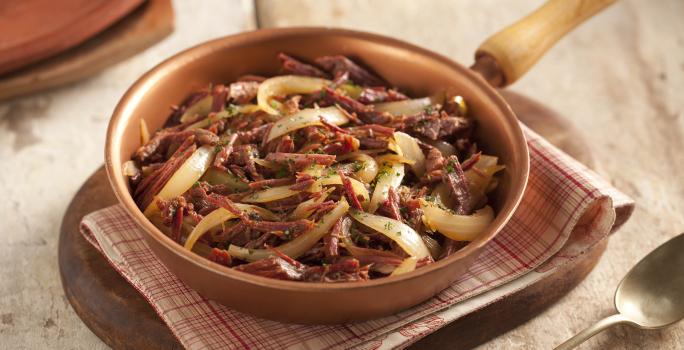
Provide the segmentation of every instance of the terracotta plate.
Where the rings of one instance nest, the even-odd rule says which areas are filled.
[[[105,29],[129,13],[144,2],[144,0],[58,0],[23,0],[19,1],[0,1],[0,74],[22,67],[75,46]]]

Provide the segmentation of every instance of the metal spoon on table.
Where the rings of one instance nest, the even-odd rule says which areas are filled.
[[[611,326],[624,323],[643,329],[656,329],[668,326],[684,318],[684,234],[680,234],[660,246],[650,253],[631,269],[618,286],[615,296],[615,303],[618,313],[602,320],[587,328],[558,346],[555,350],[566,350],[574,348],[589,338]]]

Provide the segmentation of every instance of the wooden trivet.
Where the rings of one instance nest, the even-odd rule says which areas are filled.
[[[148,48],[168,35],[173,31],[173,9],[171,5],[171,0],[149,0],[115,24],[81,44],[54,56],[12,72],[0,76],[0,100],[27,94],[66,84],[85,78]]]
[[[63,286],[67,297],[76,312],[88,327],[106,343],[114,348],[149,349],[174,349],[182,347],[144,298],[111,267],[102,255],[83,238],[79,231],[79,223],[84,215],[116,203],[116,199],[110,188],[104,169],[100,168],[85,182],[68,207],[62,223],[59,244],[59,264]],[[568,263],[543,279],[488,306],[459,319],[414,344],[410,349],[465,349],[474,347],[527,321],[553,304],[577,285],[594,267],[606,248],[606,239],[589,252]],[[522,121],[576,159],[591,167],[594,162],[588,147],[579,133],[570,123],[548,108],[528,98],[508,91],[501,92]]]

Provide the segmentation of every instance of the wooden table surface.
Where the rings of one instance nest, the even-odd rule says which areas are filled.
[[[548,349],[592,322],[611,313],[614,288],[630,267],[656,246],[684,230],[684,124],[684,4],[681,0],[641,1],[621,1],[571,34],[552,50],[512,89],[535,97],[569,117],[583,131],[602,168],[616,186],[636,199],[637,207],[631,220],[612,238],[602,261],[582,284],[561,301],[535,319],[481,346],[482,349]],[[57,268],[56,249],[60,220],[71,197],[83,182],[103,161],[103,142],[108,118],[119,97],[138,76],[167,56],[202,41],[252,28],[254,21],[245,16],[245,3],[235,0],[175,1],[177,19],[176,32],[154,47],[85,81],[30,97],[0,103],[0,191],[5,199],[0,202],[0,238],[0,348],[49,348],[98,349],[107,347],[82,324],[64,297]],[[319,25],[348,27],[395,36],[445,54],[464,64],[471,64],[473,51],[485,37],[540,5],[541,0],[481,1],[432,0],[428,1],[402,0],[366,1],[260,0],[257,7],[261,26]],[[599,335],[583,346],[587,349],[681,349],[684,342],[684,322],[666,330],[644,332],[621,326]]]

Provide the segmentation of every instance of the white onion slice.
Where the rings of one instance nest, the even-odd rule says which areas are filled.
[[[307,94],[315,92],[331,84],[331,81],[319,78],[301,76],[288,75],[284,76],[278,76],[265,80],[258,86],[257,99],[259,107],[264,111],[272,115],[278,115],[279,111],[271,105],[271,98],[274,96],[281,96],[293,94]]]
[[[439,232],[449,238],[458,241],[472,241],[487,228],[494,218],[494,213],[492,207],[488,206],[476,211],[473,215],[458,215],[441,208],[437,205],[421,199],[420,204],[424,214],[423,221],[429,229]]]
[[[262,203],[269,202],[286,198],[297,194],[301,191],[290,190],[291,185],[286,185],[264,189],[253,193],[246,196],[242,199],[243,202],[254,203]]]
[[[409,135],[405,133],[401,132],[394,132],[394,139],[396,140],[397,144],[402,151],[404,158],[406,158],[413,161],[413,164],[410,164],[412,171],[420,178],[425,172],[425,156],[416,139]]]
[[[193,186],[203,175],[212,163],[214,156],[213,148],[209,146],[204,146],[197,149],[181,166],[171,177],[165,185],[155,197],[151,204],[145,209],[144,214],[148,217],[154,214],[158,211],[158,207],[156,203],[158,199],[168,200],[181,195]]]
[[[211,110],[213,102],[213,96],[211,93],[206,96],[187,108],[183,115],[181,116],[180,121],[181,123],[185,123],[195,118],[195,116],[206,116]]]
[[[341,161],[349,159],[359,163],[358,170],[354,171],[354,177],[365,183],[369,183],[374,180],[378,172],[378,165],[375,159],[367,154],[363,153],[357,151],[342,155],[337,157],[337,161]],[[346,167],[351,165],[343,165]],[[354,170],[354,167],[349,169]]]
[[[375,111],[388,112],[393,115],[397,116],[406,115],[414,115],[420,113],[433,106],[444,103],[444,93],[421,98],[399,101],[378,103],[374,105]]]
[[[436,148],[440,151],[445,158],[450,156],[454,154],[456,154],[456,149],[454,146],[447,142],[440,140],[425,140],[426,142],[427,143]]]
[[[361,196],[364,202],[367,202],[369,199],[369,193],[365,185],[361,182],[353,178],[348,178],[350,181],[353,189],[356,194]],[[339,175],[335,174],[336,175],[323,176],[315,182],[323,186],[330,185],[343,185],[342,181]]]
[[[368,212],[374,213],[383,202],[387,199],[390,187],[396,190],[400,186],[405,174],[404,168],[404,164],[400,163],[393,163],[385,162],[380,167],[377,177],[377,181],[368,208]]]
[[[288,217],[292,220],[307,219],[314,211],[310,208],[314,205],[319,204],[325,201],[328,196],[333,190],[331,187],[329,190],[323,191],[319,197],[315,198],[311,198],[297,205],[297,206]]]
[[[350,216],[362,224],[383,234],[397,243],[406,253],[419,259],[430,256],[430,253],[419,234],[414,231],[411,227],[397,220],[377,215],[367,213],[354,209],[350,210]]]
[[[403,260],[401,264],[395,268],[393,272],[389,276],[394,276],[403,274],[414,271],[416,268],[417,263],[418,259],[417,258],[412,256],[407,258]]]
[[[270,130],[267,138],[267,142],[293,131],[309,126],[322,125],[320,118],[321,117],[325,118],[327,122],[337,125],[343,125],[349,122],[349,120],[344,113],[334,106],[331,107],[303,109],[294,114],[282,118],[276,121]]]
[[[324,215],[316,224],[313,228],[289,242],[276,247],[279,251],[292,258],[296,259],[310,249],[327,234],[328,234],[337,220],[347,213],[349,209],[349,205],[343,197],[332,210]],[[272,250],[264,249],[248,249],[232,245],[230,245],[227,252],[234,257],[252,262],[267,258],[275,254]]]
[[[239,217],[231,212],[223,208],[218,208],[213,211],[202,218],[202,220],[196,225],[188,236],[185,242],[184,247],[189,250],[192,250],[195,244],[200,237],[212,228],[223,223],[228,220]],[[264,219],[267,220],[277,220],[278,216],[266,209],[252,205],[237,203],[234,205],[242,211],[256,213]]]

